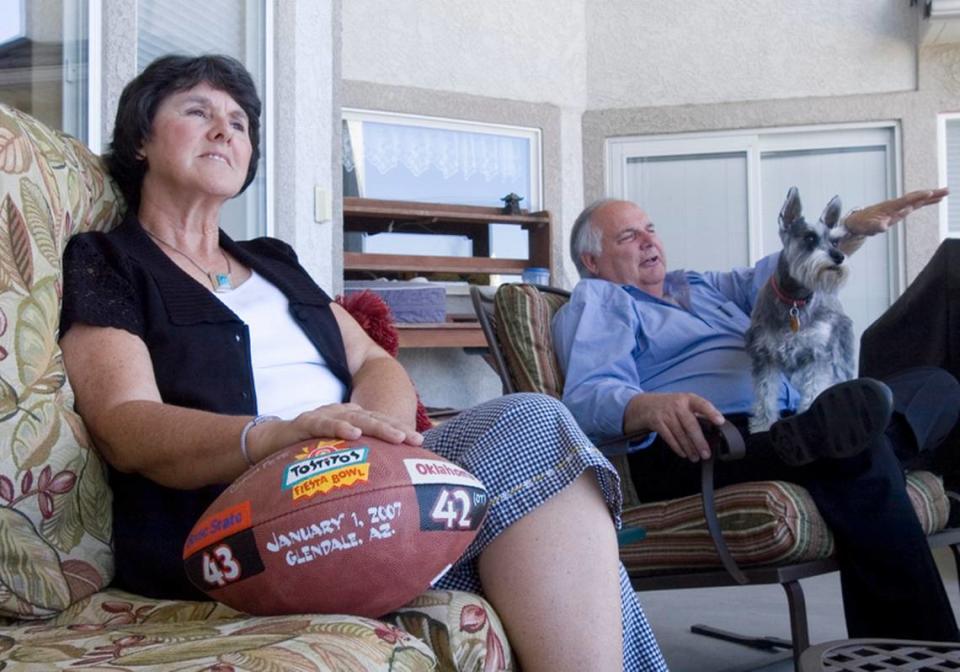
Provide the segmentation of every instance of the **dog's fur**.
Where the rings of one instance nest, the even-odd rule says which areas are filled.
[[[747,350],[751,358],[755,392],[755,404],[750,424],[751,432],[764,431],[779,418],[778,398],[781,387],[781,372],[801,395],[797,412],[805,411],[820,392],[838,382],[851,379],[855,374],[853,322],[843,312],[836,294],[847,278],[848,267],[843,264],[845,256],[835,245],[847,233],[840,220],[840,199],[836,196],[828,203],[817,223],[811,224],[804,220],[798,190],[794,187],[789,190],[779,218],[779,233],[783,247],[773,279],[778,287],[774,289],[768,281],[760,291],[751,316],[751,326],[747,333]],[[800,328],[795,333],[791,327],[790,310],[796,308]]]

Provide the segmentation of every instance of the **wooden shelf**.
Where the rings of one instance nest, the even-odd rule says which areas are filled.
[[[419,324],[401,323],[397,325],[399,336],[399,344],[401,348],[424,347],[486,347],[486,341],[478,322],[452,322],[450,323],[425,323]]]
[[[524,224],[534,227],[549,224],[550,214],[545,211],[531,213],[523,210],[518,214],[504,214],[501,208],[402,201],[396,201],[350,197],[344,197],[343,202],[344,217],[354,220],[359,218],[437,222],[450,222],[471,223],[485,225],[491,223],[505,223]]]
[[[458,273],[495,273],[520,275],[529,262],[523,259],[497,259],[485,257],[459,257],[416,255],[403,255],[368,253],[344,252],[344,270],[365,270],[379,272],[400,272],[433,273],[437,272]]]
[[[450,235],[465,236],[472,241],[473,256],[461,257],[427,255],[367,253],[344,251],[343,270],[358,278],[362,272],[404,279],[412,274],[429,278],[437,274],[446,274],[440,279],[449,280],[449,274],[468,276],[496,274],[503,275],[520,275],[527,266],[552,268],[551,247],[551,217],[549,211],[507,214],[500,208],[345,197],[343,203],[344,230],[374,234],[389,232],[415,233],[422,235]],[[485,347],[486,343],[478,323],[474,321],[460,322],[449,321],[435,324],[399,323],[400,347]],[[512,224],[527,232],[528,254],[525,259],[503,259],[490,257],[490,224]]]

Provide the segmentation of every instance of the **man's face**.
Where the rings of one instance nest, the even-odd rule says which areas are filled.
[[[664,280],[666,273],[666,261],[662,244],[648,215],[635,204],[624,201],[615,201],[604,205],[594,212],[591,222],[601,237],[601,251],[599,255],[585,254],[583,260],[588,269],[597,277],[623,285],[632,285],[656,297],[662,297]]]

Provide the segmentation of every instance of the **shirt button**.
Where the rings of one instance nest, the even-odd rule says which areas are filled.
[[[241,394],[242,399],[246,400],[249,399],[250,395],[249,392],[245,391]]]
[[[240,334],[236,332],[235,337],[235,341],[239,343],[242,339]]]

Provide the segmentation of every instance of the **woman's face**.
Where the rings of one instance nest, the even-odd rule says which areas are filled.
[[[161,195],[183,199],[191,195],[220,197],[225,201],[239,192],[246,178],[252,149],[249,137],[247,115],[230,95],[204,82],[189,89],[172,94],[161,102],[153,120],[150,136],[140,149],[148,164],[143,184],[143,195]]]

